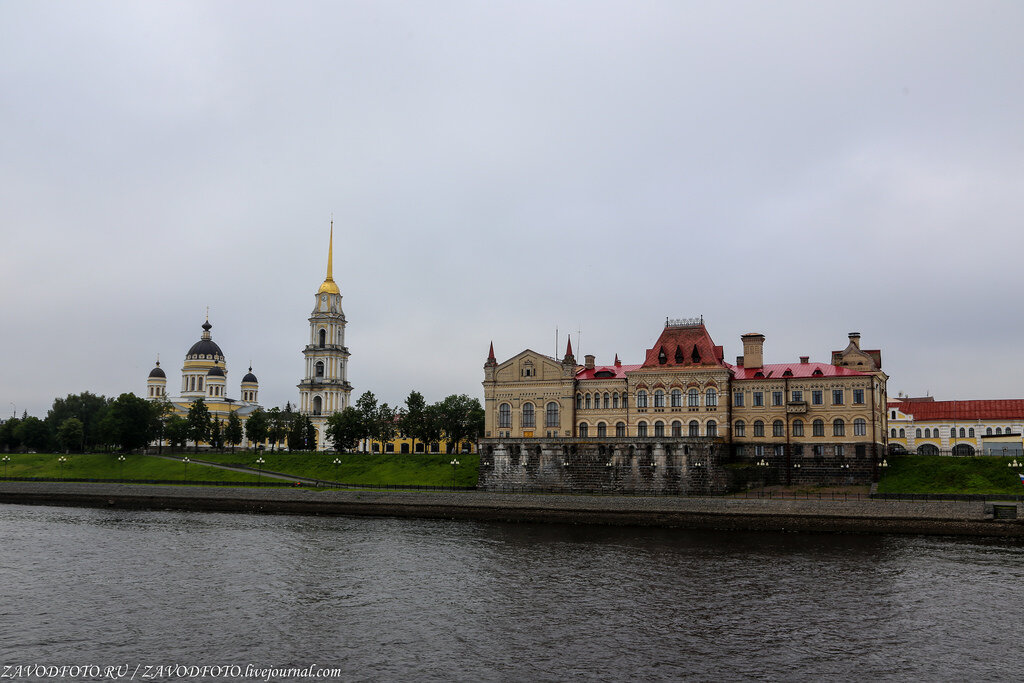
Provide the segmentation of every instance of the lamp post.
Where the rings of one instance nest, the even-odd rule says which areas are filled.
[[[261,483],[262,475],[262,465],[266,462],[261,456],[255,462],[258,467],[258,482]]]
[[[762,457],[756,464],[756,465],[761,473],[762,486],[761,487],[763,493],[766,483],[766,471],[769,465],[768,461],[767,461]]]
[[[186,456],[184,457],[183,457],[182,461],[184,465],[184,481],[187,481],[187,467],[190,461],[190,459]]]
[[[126,459],[124,455],[119,455],[117,459],[119,461],[120,469],[120,479],[123,480],[124,478],[123,473],[124,463]]]
[[[62,481],[64,478],[64,466],[66,462],[66,457],[62,456],[61,455],[58,459],[60,466],[61,476],[60,474]]]
[[[5,455],[2,459],[2,461],[4,465],[4,478],[8,477],[7,476],[7,472],[8,464],[10,461],[10,457]]]
[[[337,471],[338,473],[338,468],[341,463],[341,461],[338,457],[333,460],[334,470],[334,475],[336,482],[338,478]]]
[[[454,490],[455,484],[455,477],[456,469],[460,464],[459,460],[453,459],[450,463],[452,467],[452,487]]]

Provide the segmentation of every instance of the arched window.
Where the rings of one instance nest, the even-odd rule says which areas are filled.
[[[618,422],[616,425],[616,437],[626,437],[626,426],[624,422]]]
[[[706,436],[711,437],[717,437],[717,424],[715,420],[709,420],[706,425]]]
[[[654,427],[654,437],[664,437],[664,423],[660,420],[655,422]]]
[[[591,407],[591,395],[590,393],[586,393],[584,398],[585,408],[586,409],[590,409]]]
[[[688,431],[690,437],[699,437],[699,424],[697,420],[691,420],[688,425]]]
[[[997,435],[1001,435],[1002,434],[1002,430],[1001,427],[997,427],[995,430],[995,434]]]
[[[931,429],[929,428],[925,428],[924,433],[924,438],[931,438]]]
[[[313,415],[320,415],[322,411],[322,398],[319,396],[315,396],[313,400]]]
[[[705,393],[705,406],[717,406],[717,391],[713,388],[708,388]]]
[[[687,402],[689,407],[694,407],[699,406],[699,391],[694,388],[688,390],[687,395]]]
[[[961,427],[960,429],[959,427],[959,437],[961,438],[965,438],[966,434],[966,432],[965,428]]]
[[[599,422],[597,426],[597,436],[602,438],[607,436],[607,428],[605,422]]]
[[[682,426],[681,422],[677,420],[672,422],[671,427],[671,435],[674,437],[682,437]]]
[[[603,408],[605,409],[609,409],[610,407],[610,397],[609,393],[605,392],[603,395]]]
[[[499,407],[498,424],[499,428],[511,428],[511,405],[507,403],[502,403]]]
[[[681,390],[677,389],[672,389],[670,396],[670,403],[671,407],[682,407],[682,394]]]
[[[556,402],[549,402],[546,407],[546,427],[558,427],[560,422],[559,417],[559,404]]]
[[[899,433],[899,437],[902,438],[906,438],[905,430],[904,428],[900,428]]]
[[[833,422],[833,436],[845,436],[845,422],[840,418],[836,418]]]
[[[986,436],[991,436],[993,432],[991,427],[987,427],[986,430]]]
[[[322,328],[318,332],[319,342],[319,347],[323,349],[326,345],[326,330]]]
[[[862,418],[858,418],[854,420],[854,436],[866,436],[866,421]]]
[[[628,408],[627,393],[625,391],[621,393],[621,407],[624,408]]]
[[[318,361],[315,365],[315,377],[321,378],[324,377],[325,367],[324,363],[322,361]]]
[[[824,421],[820,419],[815,419],[812,424],[812,435],[816,437],[820,437],[824,436]]]
[[[533,403],[525,403],[522,408],[522,428],[535,428],[535,409]]]
[[[196,390],[198,391],[202,391],[203,387],[203,378],[204,377],[200,376],[197,379],[197,385]]]
[[[636,394],[636,404],[637,408],[647,408],[647,392],[644,390],[639,390]]]
[[[737,420],[734,424],[734,437],[745,437],[745,422],[742,420]]]
[[[581,409],[582,407],[582,394],[577,393],[576,398],[576,409]]]
[[[764,428],[764,422],[760,420],[756,420],[754,423],[754,428],[753,437],[763,437],[765,433]]]
[[[975,431],[973,427],[971,428],[969,428],[968,432],[969,438],[974,438],[975,436]]]
[[[659,408],[665,407],[665,395],[663,390],[659,389],[654,392],[654,407]]]
[[[612,408],[614,409],[618,409],[619,407],[619,397],[617,392],[613,392],[612,397]]]
[[[897,436],[897,430],[894,428],[892,428],[890,438],[896,438]]]
[[[647,422],[642,421],[637,424],[637,436],[641,438],[647,437]]]
[[[773,437],[780,437],[784,436],[784,423],[780,420],[775,420],[772,425],[772,429]]]
[[[922,431],[920,428],[916,428],[915,431],[915,438],[921,438],[922,436]]]
[[[589,436],[588,431],[589,431],[589,427],[587,423],[580,423],[578,430],[579,437],[583,438],[587,438]]]

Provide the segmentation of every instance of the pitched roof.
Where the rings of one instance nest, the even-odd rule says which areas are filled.
[[[652,348],[647,350],[642,368],[722,366],[723,347],[715,345],[702,322],[696,325],[666,326]]]
[[[799,363],[768,364],[755,368],[747,368],[740,366],[735,366],[725,363],[726,367],[732,370],[735,380],[773,379],[781,379],[785,377],[799,378],[865,376],[870,373],[867,373],[825,363],[815,362]]]
[[[626,373],[636,370],[642,367],[641,365],[627,365],[619,364],[611,366],[597,366],[591,369],[583,368],[576,374],[576,380],[582,380],[620,379],[624,378]]]
[[[914,417],[915,421],[939,421],[1002,419],[1024,419],[1024,399],[1007,399],[1001,400],[933,401],[889,401],[888,405]]]

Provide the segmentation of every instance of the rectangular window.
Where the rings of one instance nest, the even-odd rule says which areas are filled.
[[[744,407],[744,394],[740,391],[736,391],[734,394],[734,407]]]
[[[853,404],[865,404],[864,395],[864,389],[853,389]]]
[[[844,393],[842,389],[833,390],[833,405],[842,405],[844,402]]]
[[[772,406],[781,406],[783,403],[783,391],[772,391]]]
[[[822,405],[823,401],[823,392],[820,390],[812,390],[812,405]]]
[[[792,447],[793,455],[800,458],[803,454],[803,444],[794,444]]]
[[[838,457],[843,457],[844,453],[844,446],[842,445],[835,445],[835,455]]]
[[[774,448],[774,452],[776,457],[780,457],[784,456],[784,446],[780,444],[781,445],[776,445]]]
[[[798,390],[795,390],[791,392],[793,402],[802,402],[803,400],[802,395],[802,391]]]
[[[760,407],[764,405],[763,392],[753,392],[753,406]]]
[[[762,457],[764,454],[764,446],[760,445],[756,445],[758,446],[755,446],[755,456],[758,457]]]

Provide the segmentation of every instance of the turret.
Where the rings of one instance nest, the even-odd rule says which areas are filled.
[[[166,385],[167,379],[164,371],[160,366],[159,358],[155,366],[149,374],[147,381],[147,397],[151,399],[156,399],[162,396],[166,395]]]

